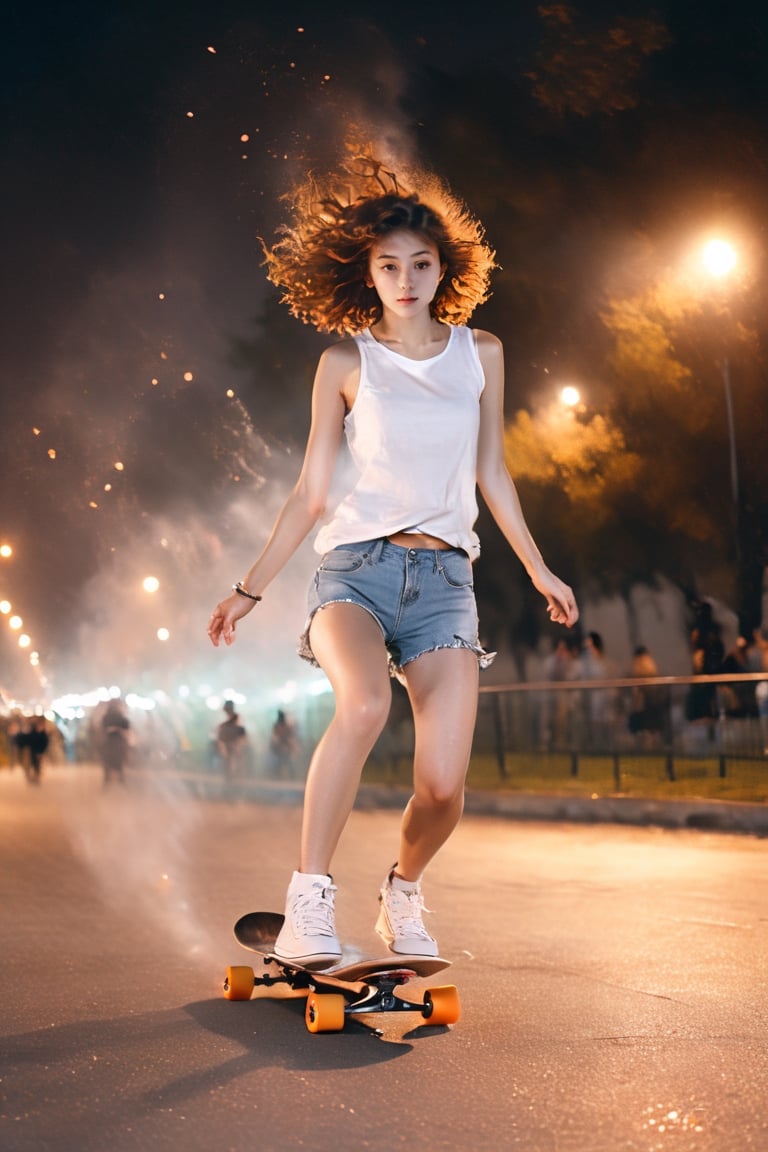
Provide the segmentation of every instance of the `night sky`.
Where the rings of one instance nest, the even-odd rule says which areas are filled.
[[[264,277],[259,243],[286,215],[278,197],[309,169],[332,163],[352,123],[395,153],[436,167],[482,219],[501,265],[492,299],[474,321],[504,338],[508,364],[508,415],[534,407],[557,373],[593,377],[595,397],[608,406],[611,390],[600,318],[609,299],[635,291],[649,267],[672,264],[695,229],[726,225],[743,238],[753,270],[748,319],[759,347],[764,334],[762,253],[766,240],[768,16],[754,5],[709,3],[514,5],[174,3],[62,3],[14,11],[3,43],[3,374],[0,419],[0,537],[14,546],[13,558],[0,561],[0,592],[20,614],[57,693],[99,682],[175,682],[183,672],[221,681],[221,656],[206,648],[204,626],[210,608],[252,561],[299,467],[313,367],[326,341],[283,313]],[[313,555],[307,545],[265,598],[263,622],[237,654],[238,674],[297,675],[293,650]],[[21,659],[0,621],[0,687],[14,693]],[[745,476],[757,488],[763,453],[745,447]],[[531,527],[547,541],[545,515],[534,502]],[[154,597],[140,588],[149,573],[161,580]],[[763,428],[754,409],[741,422]],[[500,595],[487,576],[488,598]]]

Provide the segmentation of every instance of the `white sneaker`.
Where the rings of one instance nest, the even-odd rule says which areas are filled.
[[[343,952],[335,930],[334,903],[336,888],[330,876],[323,874],[309,874],[294,872],[288,890],[286,900],[285,922],[276,940],[274,952],[279,958],[312,968],[326,967],[339,961]]]
[[[410,882],[397,877],[392,870],[385,880],[380,893],[380,908],[376,929],[391,951],[397,954],[420,956],[439,956],[437,941],[427,931],[422,920],[422,913],[426,911],[419,882]]]

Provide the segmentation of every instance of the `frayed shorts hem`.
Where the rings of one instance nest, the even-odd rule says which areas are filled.
[[[378,625],[389,660],[391,674],[396,675],[421,655],[444,648],[465,648],[475,653],[482,668],[493,660],[479,645],[477,611],[474,593],[471,560],[461,549],[433,549],[407,548],[383,538],[347,544],[331,550],[322,557],[309,588],[306,623],[298,648],[299,655],[318,667],[310,642],[310,628],[316,612],[332,603],[352,603],[365,610]]]
[[[483,670],[491,666],[497,654],[496,652],[488,652],[478,645],[458,636],[454,636],[452,640],[436,643],[410,656],[401,663],[397,663],[388,650],[388,664],[390,676],[404,683],[403,669],[420,657],[429,653],[446,649],[465,649],[474,653],[477,657],[479,669]],[[385,635],[383,627],[376,614],[353,598],[340,598],[327,601],[317,606],[308,618],[297,647],[297,654],[315,668],[321,668],[312,650],[309,638],[310,627],[316,614],[331,604],[348,603],[361,608],[369,614],[381,631],[383,641]]]

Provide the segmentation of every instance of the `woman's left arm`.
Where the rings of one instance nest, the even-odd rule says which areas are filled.
[[[480,402],[480,426],[478,442],[477,481],[481,493],[498,526],[524,566],[534,585],[546,599],[551,620],[569,626],[576,623],[579,614],[573,591],[547,567],[526,523],[515,485],[505,463],[504,452],[504,368],[502,343],[488,332],[476,331],[477,346],[485,377],[485,386]]]

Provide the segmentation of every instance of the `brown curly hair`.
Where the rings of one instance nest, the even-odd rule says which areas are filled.
[[[407,187],[373,155],[355,155],[343,165],[341,173],[321,178],[311,177],[285,198],[292,203],[294,222],[279,229],[280,237],[270,249],[262,240],[270,282],[283,289],[282,301],[288,304],[291,313],[320,331],[351,335],[371,326],[381,318],[382,307],[375,289],[366,285],[370,248],[377,238],[399,228],[422,234],[436,245],[445,271],[431,305],[433,317],[452,324],[465,324],[476,307],[488,298],[490,273],[495,266],[495,253],[485,242],[483,227],[439,179],[422,172],[412,182],[424,190],[425,199]]]

